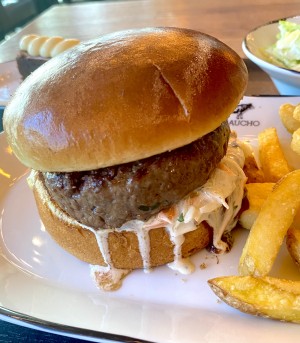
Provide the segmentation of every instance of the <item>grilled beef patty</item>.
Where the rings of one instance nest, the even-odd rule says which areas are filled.
[[[132,219],[147,220],[153,215],[177,202],[189,193],[206,182],[210,173],[226,153],[230,130],[227,121],[214,131],[186,146],[138,161],[90,171],[61,173],[47,172],[43,173],[45,184],[51,196],[64,211],[81,223],[94,228],[115,228]]]

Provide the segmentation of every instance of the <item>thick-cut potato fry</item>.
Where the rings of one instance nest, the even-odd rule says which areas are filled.
[[[286,129],[291,133],[292,133],[299,128],[300,128],[300,117],[299,120],[298,120],[294,118],[294,111],[296,107],[296,106],[287,103],[282,105],[281,105],[279,109],[279,114],[282,122]],[[300,105],[299,108],[300,110]]]
[[[300,229],[296,228],[292,226],[293,227],[290,227],[287,233],[286,242],[287,248],[292,258],[300,269]]]
[[[268,274],[273,265],[287,231],[291,225],[298,209],[300,208],[300,170],[296,170],[288,174],[277,183],[268,198],[263,204],[260,212],[252,227],[242,253],[239,264],[239,271],[240,275],[264,276]]]
[[[280,107],[279,112],[279,114],[282,122],[286,129],[291,133],[292,133],[291,148],[293,151],[300,155],[300,104],[299,104],[295,106],[291,104],[284,104]]]
[[[250,314],[291,322],[300,323],[300,282],[273,278],[269,277],[257,278],[250,276],[229,276],[227,277],[219,277],[208,281],[209,285],[217,296],[229,305],[243,312]]]
[[[293,136],[292,134],[291,148],[293,151],[300,155],[300,129],[296,129],[298,130],[294,131]]]
[[[299,122],[300,122],[300,104],[299,104],[295,106],[293,113],[293,118]]]
[[[276,182],[292,170],[289,166],[282,149],[279,140],[276,129],[274,128],[268,128],[263,131],[258,135],[259,149],[259,156],[263,172],[264,172],[266,182]]]
[[[248,203],[248,208],[241,213],[239,220],[239,224],[243,227],[250,230],[258,215],[264,202],[272,191],[275,183],[250,183],[245,185],[245,192],[246,196],[244,201]]]

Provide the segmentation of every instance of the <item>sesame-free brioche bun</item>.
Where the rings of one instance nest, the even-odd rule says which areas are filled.
[[[40,174],[33,170],[28,180],[33,191],[40,217],[47,231],[58,244],[67,251],[76,257],[90,264],[104,266],[106,265],[105,260],[98,245],[93,229],[81,224],[65,213],[51,198]],[[132,269],[143,268],[143,259],[140,250],[139,241],[136,232],[132,231],[118,230],[110,230],[107,241],[112,267],[120,269]],[[166,264],[174,260],[174,247],[167,229],[162,227],[149,230],[150,257],[149,268]],[[210,242],[212,231],[204,222],[199,224],[196,230],[185,233],[184,238],[185,238],[181,248],[182,257],[187,257],[206,247]]]
[[[32,73],[20,86],[5,110],[4,117],[4,127],[9,143],[17,157],[27,166],[35,170],[65,172],[91,170],[142,159],[151,156],[186,145],[214,130],[232,113],[242,97],[247,83],[247,70],[242,60],[235,52],[218,40],[205,34],[186,29],[170,28],[148,28],[140,30],[132,30],[114,33],[79,45],[52,59]]]

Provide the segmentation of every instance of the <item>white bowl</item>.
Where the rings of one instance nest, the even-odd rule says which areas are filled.
[[[249,32],[243,41],[242,46],[244,53],[250,60],[256,64],[269,75],[281,95],[300,95],[300,72],[278,66],[269,62],[263,52],[268,47],[276,42],[276,36],[279,31],[278,26],[279,19],[259,27]],[[286,20],[300,24],[300,16],[281,19],[279,20]]]

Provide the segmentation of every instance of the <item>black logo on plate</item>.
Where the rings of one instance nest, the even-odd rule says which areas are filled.
[[[239,104],[235,110],[234,111],[232,116],[230,117],[233,118],[232,117],[235,113],[236,115],[235,119],[232,119],[229,120],[229,125],[233,127],[240,126],[254,126],[256,127],[260,125],[260,121],[256,120],[248,120],[244,118],[245,112],[248,110],[253,108],[253,105],[250,103],[246,103],[248,104]]]

